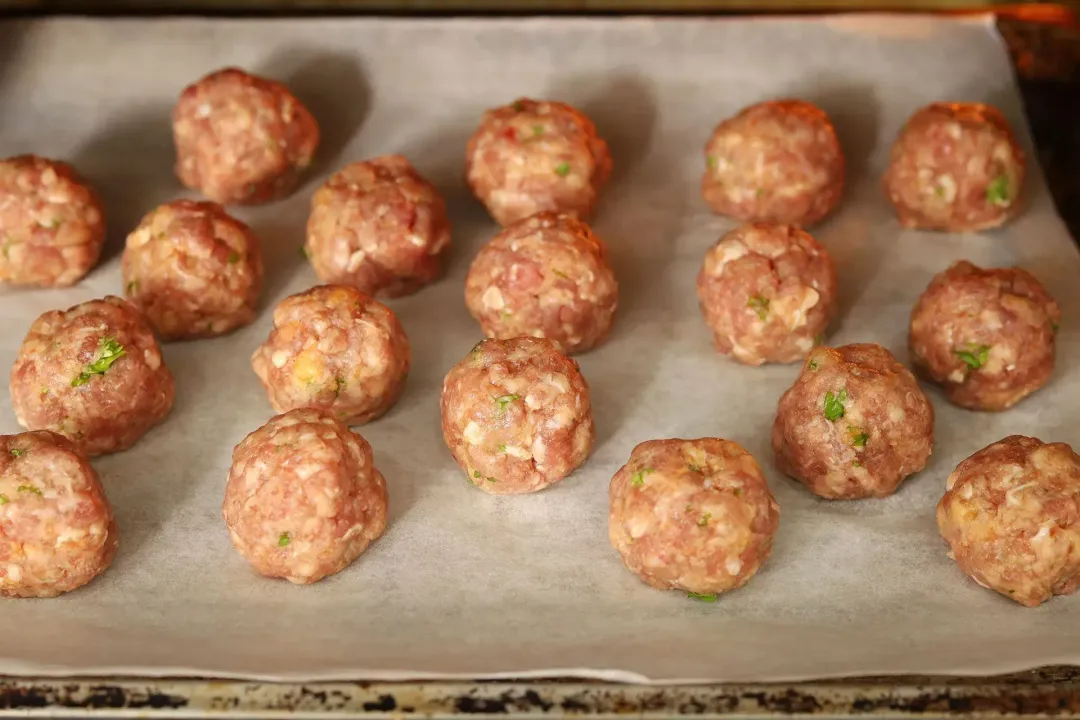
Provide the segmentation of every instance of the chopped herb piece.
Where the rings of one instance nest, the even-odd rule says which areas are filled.
[[[233,251],[235,252],[230,253],[227,259],[227,264],[237,264],[240,260],[240,253]]]
[[[342,377],[335,377],[335,397],[338,397],[344,389],[346,385],[346,380]]]
[[[717,594],[702,594],[691,592],[687,592],[687,598],[694,599],[702,602],[713,603],[717,602]]]
[[[848,430],[851,435],[852,440],[851,441],[853,446],[861,448],[865,446],[870,436],[857,427],[849,426]]]
[[[0,494],[0,506],[6,504],[10,501],[9,500],[6,495]]]
[[[54,218],[46,224],[39,223],[42,227],[46,227],[50,229],[57,229],[61,224],[61,220],[58,218]]]
[[[688,467],[692,472],[699,473],[703,473],[705,469],[693,463],[688,463]]]
[[[102,375],[121,357],[125,355],[125,349],[113,337],[103,337],[99,344],[99,351],[96,358],[86,366],[85,370],[71,382],[71,387],[78,387],[87,384],[93,375]]]
[[[534,136],[540,136],[544,134],[545,130],[544,125],[534,125],[533,130]]]
[[[140,283],[136,280],[131,280],[126,286],[126,293],[129,295],[134,295],[137,291]]]
[[[13,456],[11,457],[17,458],[24,454],[25,451],[21,449],[11,449],[9,453]]]
[[[711,518],[711,513],[705,513],[699,520],[697,524],[700,527],[705,527],[708,523]]]
[[[718,165],[718,161],[716,157],[712,156],[706,156],[706,164],[709,169],[716,169]]]
[[[764,196],[765,192],[763,188],[758,188],[755,193],[756,198],[760,198]]]
[[[565,279],[569,279],[568,275],[556,269],[552,269],[552,273],[558,277]]]
[[[524,102],[520,100],[513,102],[512,107],[514,111],[520,112],[524,110],[525,108]]]
[[[569,174],[571,170],[570,166],[568,162],[561,162],[556,166],[555,170],[555,174],[561,177],[565,177]]]
[[[477,478],[478,479],[482,477],[481,473],[477,470],[474,470],[473,477]]]
[[[498,480],[492,477],[487,477],[486,480],[491,483],[496,483],[499,481]]]
[[[819,333],[814,337],[813,344],[816,347],[822,345],[824,341],[824,333]]]
[[[685,511],[688,513],[692,510],[692,506],[691,504],[687,504],[685,507]]]
[[[733,492],[736,497],[737,497],[741,496],[743,492],[742,488],[735,488]]]
[[[990,346],[969,344],[968,350],[957,350],[953,352],[972,370],[978,370],[987,363]]]
[[[278,540],[278,547],[284,547],[288,546],[291,542],[291,537],[290,533],[286,531],[281,533]]]
[[[933,194],[937,197],[942,198],[945,194],[945,189],[940,185],[935,185],[933,189]]]
[[[505,453],[508,447],[504,444],[500,444],[498,447],[498,452]]]
[[[655,471],[651,468],[646,468],[632,474],[631,479],[631,483],[633,486],[640,487],[644,485],[644,478]]]
[[[40,395],[44,396],[48,394],[50,390],[46,387],[41,387],[40,390]]]
[[[769,299],[764,297],[755,295],[749,298],[747,306],[755,312],[760,320],[764,321],[768,318],[770,302]]]
[[[816,371],[819,367],[819,363],[815,358],[814,360],[810,360],[807,366],[810,371]]]
[[[512,311],[508,309],[504,309],[501,314],[502,318],[508,318],[513,316],[513,312]]]
[[[854,462],[853,460],[852,466],[855,468],[861,468],[862,466],[861,462],[859,460],[855,460]]]
[[[847,395],[846,390],[841,390],[837,395],[830,391],[826,393],[823,406],[825,418],[833,423],[844,416],[845,410],[844,403],[847,399]]]
[[[470,352],[471,354],[475,354],[479,353],[482,345],[484,344],[485,340],[481,340],[473,346]]]
[[[40,497],[43,496],[42,491],[34,485],[24,484],[17,487],[18,492],[24,492],[34,494]]]
[[[5,237],[5,241],[2,247],[2,253],[4,258],[7,259],[9,258],[9,253],[12,243],[9,237]]]
[[[516,394],[510,394],[495,398],[494,402],[499,405],[499,411],[505,410],[510,403],[520,399],[520,396]]]
[[[310,259],[310,255],[307,247],[304,245],[299,248],[298,252],[301,256],[306,259]]]
[[[1051,326],[1053,333],[1057,333],[1059,329],[1059,323],[1055,322],[1051,322]]]
[[[1001,206],[1008,205],[1010,201],[1008,179],[1005,175],[998,175],[988,186],[986,192],[987,203]]]

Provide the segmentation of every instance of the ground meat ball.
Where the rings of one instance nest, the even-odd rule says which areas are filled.
[[[223,515],[235,548],[261,575],[285,579],[295,584],[312,584],[347,567],[383,534],[387,524],[388,498],[385,480],[374,466],[370,443],[327,412],[305,407],[277,416],[245,438],[235,449],[226,488]]]
[[[586,460],[596,439],[588,387],[576,362],[559,353],[548,340],[524,337],[507,340],[484,340],[446,375],[441,396],[442,428],[446,444],[472,485],[492,494],[519,494],[539,491],[566,477]]]
[[[715,438],[690,440],[674,439],[646,441],[635,447],[628,462],[613,477],[609,488],[610,502],[609,531],[611,542],[628,568],[653,588],[683,590],[698,596],[711,596],[743,586],[769,557],[780,512],[755,459],[737,443]]]
[[[306,252],[322,282],[349,284],[369,294],[396,297],[410,294],[436,279],[441,271],[441,255],[450,243],[451,230],[446,213],[446,204],[434,186],[420,175],[404,156],[392,155],[352,164],[332,176],[313,196],[307,230]]]
[[[947,480],[947,490],[936,509],[940,532],[951,548],[950,553],[962,570],[979,584],[1003,594],[1025,606],[1034,607],[1056,595],[1072,594],[1080,583],[1080,457],[1065,443],[1046,444],[1035,438],[1012,435],[981,450],[960,463]]]
[[[722,353],[749,365],[759,365],[765,362],[791,362],[802,359],[815,343],[821,340],[836,310],[836,275],[834,265],[827,251],[806,232],[794,226],[768,223],[756,223],[742,226],[724,236],[706,254],[697,281],[697,292],[706,322],[713,331],[716,347]]]
[[[98,195],[80,179],[73,168],[65,163],[26,155],[0,161],[0,281],[16,284],[49,287],[70,286],[87,274],[98,262],[105,239],[104,211]]]
[[[820,347],[810,352],[795,384],[781,397],[772,431],[772,444],[780,470],[806,485],[813,493],[827,499],[858,499],[891,495],[905,477],[924,468],[933,448],[934,411],[912,374],[885,349],[875,344],[854,344],[836,348]]]
[[[173,375],[165,365],[151,328],[135,308],[120,298],[109,296],[103,299],[86,302],[64,311],[50,311],[40,316],[32,325],[21,347],[11,373],[10,388],[12,405],[19,423],[29,430],[49,430],[68,437],[82,454],[94,456],[125,450],[166,417],[172,407],[175,393]]]
[[[564,103],[540,101],[521,98],[510,105],[486,111],[479,127],[467,144],[466,179],[473,192],[497,222],[505,226],[542,211],[562,212],[585,220],[592,214],[600,192],[611,176],[612,162],[607,143],[599,137],[592,121],[576,109]]]
[[[1006,409],[1047,383],[1052,374],[1055,361],[1055,335],[1060,318],[1059,306],[1031,274],[1019,268],[981,269],[963,260],[936,276],[920,297],[911,315],[909,342],[914,365],[932,380],[943,385],[948,398],[957,405],[970,409],[998,411]]]
[[[163,340],[179,340],[218,336],[252,322],[262,284],[263,266],[258,240],[245,224],[231,217],[216,203],[179,200],[162,206],[147,215],[127,239],[122,265],[123,282],[128,299],[140,309]]]
[[[283,300],[274,311],[274,329],[252,357],[253,369],[265,388],[271,405],[278,413],[302,407],[321,408],[332,412],[347,424],[362,424],[381,416],[395,404],[402,393],[411,365],[411,349],[403,327],[391,310],[381,303],[350,286],[318,286]]]
[[[0,436],[0,597],[54,597],[85,585],[109,567],[117,549],[118,532],[114,516],[96,472],[64,437],[46,431]]]
[[[618,300],[618,285],[607,257],[607,248],[585,223],[567,215],[541,213],[509,226],[481,250],[473,261],[466,280],[465,299],[470,312],[477,320],[488,337],[507,339],[525,335],[547,338],[562,352],[573,353],[589,350],[606,338],[611,328]]]
[[[745,221],[770,221],[808,226],[821,220],[839,204],[843,192],[845,169],[844,157],[833,126],[825,112],[811,103],[800,100],[779,100],[752,105],[719,124],[705,146],[706,167],[701,186],[705,202],[717,213]]]
[[[176,175],[185,186],[201,192],[209,199],[222,204],[260,204],[284,197],[293,191],[302,173],[311,163],[319,142],[319,129],[313,116],[282,83],[254,76],[235,68],[226,68],[206,76],[183,91],[173,111],[173,131],[177,154]]]
[[[1002,225],[1021,210],[1020,198],[1025,174],[1024,157],[1005,118],[995,107],[972,103],[937,103],[918,110],[907,122],[893,145],[890,165],[884,177],[885,192],[895,209],[901,224],[906,227],[957,232],[979,231]]]

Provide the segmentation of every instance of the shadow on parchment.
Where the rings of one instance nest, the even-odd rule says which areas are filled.
[[[0,97],[4,96],[5,87],[12,70],[17,66],[17,58],[25,39],[26,35],[30,32],[31,24],[25,21],[7,21],[0,24]]]

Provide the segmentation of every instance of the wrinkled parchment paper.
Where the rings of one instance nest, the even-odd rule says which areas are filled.
[[[235,64],[288,81],[325,129],[321,159],[309,181],[287,202],[236,211],[264,240],[269,283],[257,323],[224,339],[166,346],[179,391],[172,417],[130,451],[96,461],[119,518],[122,546],[113,568],[90,586],[57,600],[0,602],[0,673],[187,675],[307,679],[381,679],[565,675],[633,681],[774,680],[885,673],[987,673],[1080,660],[1080,597],[1060,598],[1031,611],[976,586],[948,560],[933,517],[947,475],[960,459],[1011,432],[1080,443],[1074,407],[1080,395],[1080,263],[1032,159],[1029,211],[1007,229],[972,237],[901,231],[878,190],[890,142],[910,111],[933,100],[991,101],[1003,108],[1031,148],[1006,53],[990,22],[870,16],[819,20],[207,20],[125,21],[57,20],[0,24],[0,156],[30,151],[70,160],[101,188],[110,216],[108,260],[78,287],[63,291],[0,290],[0,366],[10,366],[26,327],[41,312],[120,290],[118,250],[127,231],[153,206],[185,194],[172,177],[169,111],[182,86],[219,66]],[[744,368],[715,354],[696,306],[693,282],[704,250],[733,224],[709,214],[698,195],[702,145],[716,122],[753,101],[792,94],[816,101],[832,114],[849,159],[850,183],[841,211],[814,231],[838,262],[843,315],[832,342],[877,341],[904,358],[908,312],[932,275],[961,258],[988,265],[1022,264],[1042,279],[1064,307],[1058,370],[1051,385],[1005,415],[956,410],[930,389],[938,415],[937,446],[930,465],[887,500],[820,502],[777,472],[767,443],[777,399],[796,376],[797,367]],[[347,162],[391,152],[404,153],[447,195],[455,240],[447,278],[413,297],[392,302],[414,344],[415,368],[402,401],[387,417],[362,429],[391,488],[391,523],[386,536],[340,576],[307,588],[257,577],[232,549],[219,514],[232,446],[272,415],[248,359],[269,330],[271,304],[317,282],[300,253],[309,196],[329,172]],[[588,111],[612,146],[617,170],[594,224],[609,243],[623,292],[611,342],[579,359],[593,392],[599,443],[586,466],[557,487],[533,496],[494,498],[469,487],[441,441],[438,400],[442,377],[480,337],[463,304],[463,278],[472,255],[496,230],[461,182],[464,145],[484,108],[509,102],[520,94],[564,99]],[[782,510],[772,561],[745,588],[709,605],[648,588],[623,568],[607,539],[607,482],[637,443],[652,438],[713,436],[735,439],[759,458]],[[0,431],[16,432],[4,383]]]

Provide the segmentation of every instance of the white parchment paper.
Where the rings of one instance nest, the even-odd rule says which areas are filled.
[[[0,24],[0,157],[29,151],[70,160],[99,187],[107,204],[111,243],[104,264],[74,290],[0,290],[0,367],[9,367],[28,324],[40,313],[120,290],[118,249],[143,212],[185,194],[171,175],[170,107],[185,83],[231,63],[284,79],[314,111],[325,130],[321,158],[310,180],[287,202],[237,212],[264,241],[269,283],[257,323],[226,338],[165,347],[179,389],[172,417],[129,452],[96,461],[119,518],[122,547],[112,569],[85,589],[55,600],[0,602],[0,673],[188,675],[308,679],[380,679],[568,675],[636,681],[772,680],[887,673],[986,673],[1080,660],[1080,597],[1060,598],[1032,611],[980,588],[948,560],[933,517],[947,474],[962,458],[1009,433],[1029,433],[1050,441],[1080,442],[1075,407],[1080,391],[1080,258],[1057,215],[1032,156],[1028,212],[1006,229],[972,237],[901,231],[878,190],[890,142],[910,111],[934,100],[990,101],[1001,106],[1031,147],[1006,53],[990,22],[871,16],[817,20],[592,19],[588,20],[51,20]],[[904,358],[908,312],[932,275],[962,257],[984,265],[1022,264],[1041,278],[1064,307],[1058,371],[1051,385],[1010,412],[996,415],[960,411],[930,390],[938,416],[937,446],[930,465],[887,500],[821,502],[777,472],[767,443],[777,399],[798,373],[796,366],[745,368],[716,355],[698,312],[693,284],[704,250],[733,224],[708,213],[698,194],[704,141],[718,120],[757,100],[794,95],[818,102],[833,115],[848,158],[851,179],[841,211],[814,231],[838,262],[844,314],[831,343],[878,341]],[[383,419],[362,429],[391,488],[391,523],[386,536],[345,572],[313,587],[295,587],[255,576],[229,544],[219,513],[232,446],[272,415],[248,359],[269,330],[271,304],[317,281],[299,254],[309,197],[319,182],[344,163],[390,152],[402,152],[447,195],[455,227],[447,278],[413,297],[392,302],[414,344],[415,368],[399,406]],[[469,487],[441,441],[438,402],[442,377],[481,336],[463,305],[463,278],[472,255],[496,230],[462,183],[464,145],[483,110],[522,95],[564,99],[588,111],[612,146],[617,170],[594,224],[610,245],[623,293],[611,342],[579,359],[593,392],[599,443],[586,466],[563,483],[535,496],[494,498]],[[760,460],[782,510],[773,559],[747,587],[708,605],[649,589],[623,568],[607,539],[607,482],[638,441],[708,435],[738,440]],[[17,432],[5,382],[0,394],[0,432]]]

